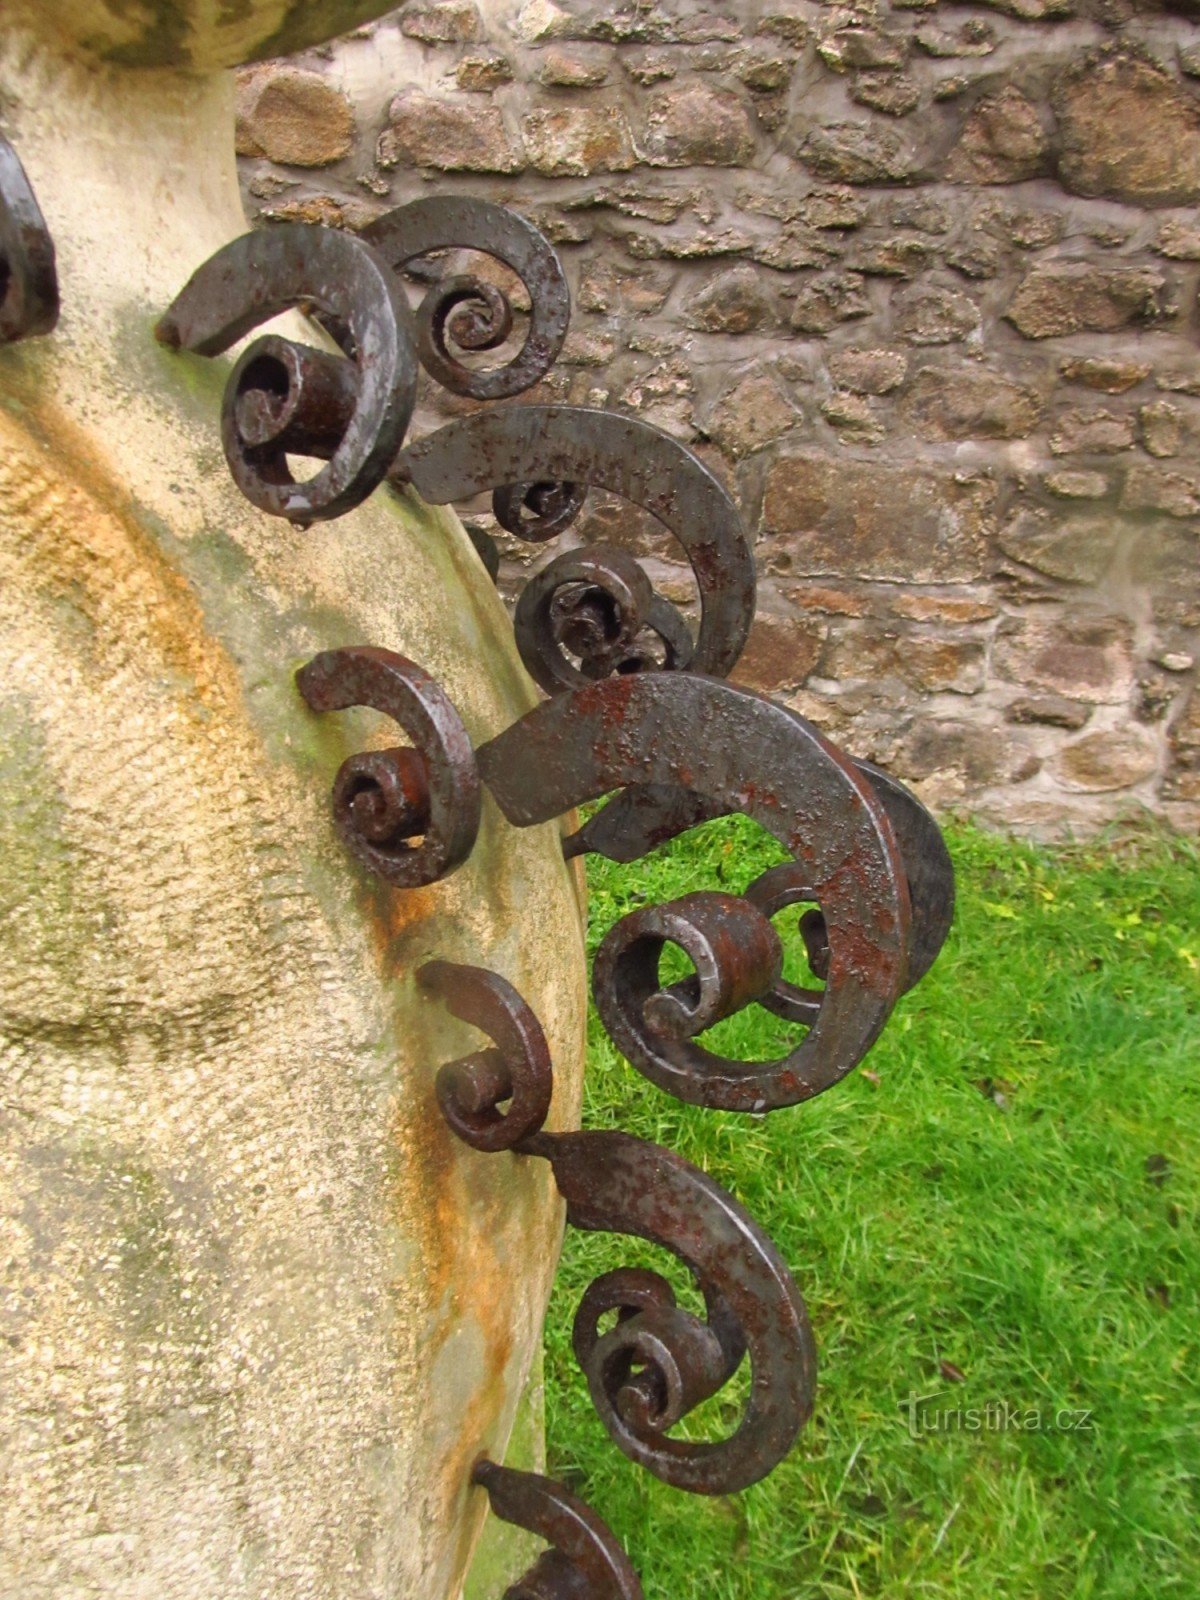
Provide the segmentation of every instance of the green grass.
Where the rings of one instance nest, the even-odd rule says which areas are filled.
[[[759,1118],[704,1111],[671,1101],[618,1058],[593,1017],[584,1126],[621,1128],[671,1146],[702,1166],[746,1204],[780,1246],[807,1301],[821,1359],[816,1413],[787,1459],[766,1481],[735,1497],[708,1499],[666,1489],[616,1451],[592,1410],[568,1343],[577,1297],[596,1272],[623,1263],[662,1264],[634,1241],[569,1232],[546,1329],[550,1468],[582,1493],[627,1544],[651,1600],[810,1600],[883,1595],[1028,1600],[1200,1597],[1200,1416],[1197,1069],[1200,1064],[1200,852],[1156,835],[1050,852],[962,827],[948,830],[960,883],[956,928],[932,973],[901,1002],[863,1067],[815,1101]],[[696,832],[633,868],[590,863],[593,942],[625,911],[699,887],[740,886],[779,855],[750,825],[728,820]],[[934,1407],[1088,1412],[1085,1431],[935,1431],[911,1438],[902,1409],[911,1394],[940,1396]],[[757,1008],[721,1026],[729,1053],[779,1052],[787,1027]],[[708,1407],[728,1429],[737,1407],[726,1397]]]

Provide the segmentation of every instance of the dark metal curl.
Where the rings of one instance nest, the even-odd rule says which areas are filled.
[[[485,401],[509,397],[529,388],[551,368],[563,344],[570,317],[570,295],[563,269],[550,243],[531,223],[513,211],[485,200],[435,195],[408,203],[374,220],[361,234],[395,269],[434,251],[459,248],[483,252],[502,262],[523,281],[531,304],[528,331],[521,349],[511,362],[490,370],[471,370],[453,357],[446,336],[465,350],[492,349],[502,343],[511,329],[511,307],[502,292],[478,278],[463,276],[440,281],[429,290],[417,313],[418,346],[422,365],[439,384],[453,392]]]
[[[532,405],[487,412],[453,422],[403,449],[392,474],[411,483],[426,501],[438,504],[465,499],[490,488],[532,483],[590,485],[621,496],[652,512],[680,541],[691,565],[701,600],[701,618],[690,665],[697,671],[724,677],[736,663],[747,638],[754,608],[755,574],[750,546],[736,506],[715,477],[694,453],[644,420],[592,408]],[[682,622],[664,621],[663,636],[680,655]]]
[[[622,918],[611,928],[596,953],[592,984],[606,1029],[619,1031],[628,1013],[656,1036],[688,1040],[767,994],[780,977],[783,955],[779,938],[767,916],[748,900],[720,892],[700,891],[665,904],[645,907]],[[659,984],[659,960],[667,942],[683,950],[696,968],[692,975],[663,989]],[[621,995],[620,1009],[610,1016],[603,1009],[615,995]]]
[[[628,985],[598,962],[595,977],[597,1006],[614,1042],[640,1072],[681,1099],[723,1109],[762,1110],[797,1103],[831,1087],[857,1064],[875,1040],[906,980],[911,909],[906,874],[886,812],[865,776],[798,714],[752,693],[712,679],[677,673],[614,678],[573,691],[538,707],[477,752],[480,774],[509,820],[520,826],[546,821],[580,804],[635,783],[699,795],[712,816],[739,811],[753,818],[783,843],[824,915],[830,953],[827,983],[808,1033],[785,1055],[772,1061],[734,1061],[709,1052],[696,1042],[648,1027],[641,981]]]
[[[0,137],[0,345],[52,332],[59,317],[59,294],[54,244],[21,162],[10,144]]]
[[[607,1525],[580,1499],[558,1483],[543,1476],[502,1466],[485,1458],[476,1463],[470,1481],[486,1489],[493,1514],[532,1533],[551,1545],[505,1593],[503,1600],[644,1600],[640,1582],[625,1552]]]
[[[662,645],[662,662],[671,667],[679,665],[681,652],[690,656],[691,641],[681,618],[675,629],[670,604],[655,595],[645,570],[627,553],[602,545],[563,552],[529,581],[519,597],[514,619],[516,644],[527,671],[549,695],[610,675],[658,665],[643,634],[649,629]]]
[[[485,1033],[498,1048],[477,1052],[439,1068],[435,1089],[443,1116],[456,1135],[479,1151],[507,1150],[542,1127],[550,1106],[553,1078],[549,1049],[537,1018],[515,988],[505,979],[485,969],[437,960],[422,965],[416,977],[423,988],[442,999],[454,1016]],[[498,1109],[505,1100],[511,1101],[507,1113]]]
[[[295,675],[298,689],[313,712],[324,712],[369,706],[398,722],[416,747],[360,753],[343,762],[334,782],[333,809],[336,826],[351,854],[389,883],[402,888],[429,885],[448,875],[469,856],[477,836],[481,810],[480,786],[470,739],[457,712],[441,687],[414,663],[390,651],[366,646],[321,652]]]
[[[227,383],[221,435],[232,474],[245,496],[260,509],[302,525],[338,517],[363,501],[380,484],[400,447],[414,406],[417,365],[411,314],[398,282],[384,261],[360,239],[319,225],[290,224],[241,236],[216,253],[192,277],[157,325],[156,336],[163,344],[209,356],[221,354],[257,326],[292,307],[316,310],[336,332],[356,365],[342,380],[329,378],[329,353],[291,343],[291,360],[281,360],[280,339],[259,340],[244,353]],[[296,482],[286,461],[287,442],[271,424],[273,386],[275,407],[296,440],[296,429],[320,445],[313,453],[328,457],[328,465],[308,481]],[[285,387],[300,373],[318,404],[314,413]],[[256,390],[267,395],[257,406],[249,397]]]
[[[707,1175],[675,1153],[617,1131],[584,1131],[573,1133],[538,1133],[522,1142],[521,1151],[549,1159],[572,1226],[640,1237],[668,1249],[687,1265],[706,1300],[707,1321],[679,1308],[652,1273],[606,1275],[581,1306],[573,1338],[598,1412],[618,1447],[664,1482],[697,1494],[735,1493],[764,1477],[787,1453],[812,1408],[817,1360],[803,1300],[776,1248],[744,1209]],[[739,1364],[744,1346],[751,1367],[749,1403],[734,1433],[721,1441],[687,1441],[671,1437],[666,1430],[721,1387]],[[599,1314],[618,1308],[618,1321],[608,1333],[598,1334]]]
[[[586,488],[574,483],[537,482],[503,485],[494,490],[492,498],[493,512],[499,525],[514,536],[531,543],[546,542],[556,537],[575,521],[586,500]]]

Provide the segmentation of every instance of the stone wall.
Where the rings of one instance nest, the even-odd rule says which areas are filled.
[[[1024,0],[694,4],[419,0],[321,55],[255,69],[242,80],[240,135],[248,209],[266,221],[302,216],[350,226],[429,189],[485,195],[525,210],[559,246],[573,285],[573,333],[542,393],[639,411],[693,445],[733,487],[758,542],[761,610],[740,676],[787,699],[849,747],[915,781],[927,797],[1033,833],[1083,831],[1142,804],[1190,829],[1200,820],[1200,695],[1193,686],[1200,633],[1200,354],[1197,343],[1200,214],[1200,4],[1195,0]],[[598,500],[589,530],[637,550],[673,599],[691,597],[690,577],[656,524]],[[508,544],[504,584],[514,589],[547,551]],[[430,422],[462,403],[430,393]]]

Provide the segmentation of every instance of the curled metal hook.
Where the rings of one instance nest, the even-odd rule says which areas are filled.
[[[541,1128],[549,1109],[553,1083],[550,1055],[543,1031],[530,1007],[508,981],[486,969],[436,960],[422,965],[417,974],[420,986],[443,1000],[452,1014],[486,1034],[498,1048],[480,1051],[439,1068],[435,1090],[443,1117],[458,1136],[479,1151],[507,1150]],[[507,1113],[498,1108],[506,1101],[510,1102]]]
[[[367,705],[398,722],[416,747],[357,754],[344,761],[333,783],[334,822],[351,853],[389,883],[402,888],[431,884],[448,875],[470,855],[478,832],[481,810],[479,779],[469,737],[457,712],[441,687],[414,663],[389,650],[357,647],[321,652],[296,674],[297,686],[312,711],[325,712]]]
[[[754,607],[755,571],[749,544],[737,507],[708,468],[679,442],[640,419],[591,408],[536,404],[483,413],[451,423],[406,447],[397,459],[394,476],[410,481],[423,499],[440,505],[505,485],[593,486],[622,496],[655,514],[679,540],[692,567],[701,600],[701,617],[693,651],[679,613],[667,616],[665,600],[647,624],[667,643],[674,659],[690,654],[694,670],[723,677],[736,663],[748,635]],[[586,682],[586,674],[577,672],[575,683]]]
[[[687,665],[692,653],[692,640],[675,607],[654,593],[650,580],[638,562],[621,550],[600,545],[563,552],[532,578],[520,595],[514,618],[515,640],[526,670],[545,691],[552,694],[577,686],[580,682],[657,665],[670,669]],[[650,630],[660,642],[661,658],[656,663],[644,634]]]
[[[11,145],[0,137],[0,345],[52,332],[59,317],[59,294],[54,246],[48,229],[22,165]]]
[[[551,368],[561,348],[569,322],[571,296],[560,261],[546,238],[522,216],[504,207],[479,199],[436,195],[416,200],[374,219],[361,234],[395,269],[439,249],[464,248],[485,253],[504,263],[525,285],[531,304],[528,330],[522,347],[512,361],[491,370],[471,370],[453,356],[450,343],[471,351],[495,349],[508,337],[512,326],[512,306],[497,287],[469,274],[441,279],[431,287],[415,314],[420,362],[436,381],[453,392],[485,401],[508,397],[528,389]]]
[[[786,1454],[811,1411],[815,1380],[815,1350],[802,1298],[776,1248],[744,1209],[707,1175],[673,1152],[617,1131],[533,1134],[519,1148],[549,1160],[571,1224],[584,1230],[622,1232],[664,1246],[687,1265],[705,1298],[708,1314],[704,1320],[677,1306],[668,1284],[655,1273],[607,1274],[585,1296],[576,1319],[574,1342],[594,1403],[610,1434],[623,1451],[663,1481],[693,1493],[730,1494],[762,1479]],[[699,1442],[674,1439],[666,1430],[721,1388],[740,1363],[743,1348],[749,1357],[751,1376],[748,1405],[736,1430],[724,1440]],[[601,1314],[615,1308],[619,1319],[607,1333],[598,1332]]]
[[[631,925],[611,931],[606,959],[597,958],[593,979],[598,1011],[615,1044],[640,1072],[681,1099],[723,1109],[762,1110],[800,1102],[828,1088],[854,1067],[875,1040],[905,982],[908,958],[910,907],[906,876],[886,812],[860,771],[799,715],[743,689],[686,673],[611,678],[542,704],[476,753],[481,775],[509,820],[520,826],[546,821],[573,807],[634,783],[699,794],[715,815],[742,811],[782,842],[822,911],[829,949],[827,982],[808,1032],[786,1055],[772,1061],[748,1062],[724,1059],[655,1020],[661,1005],[646,989],[645,969],[619,957]],[[730,993],[748,994],[765,982],[766,965],[752,963],[749,977],[736,969],[746,952],[731,951]],[[635,912],[640,963],[664,933],[641,925],[645,915]]]
[[[258,340],[243,353],[227,382],[222,418],[222,439],[231,471],[242,492],[260,509],[302,525],[338,517],[363,501],[383,479],[402,442],[415,402],[416,363],[411,314],[399,284],[385,262],[358,238],[316,225],[291,224],[242,236],[220,250],[195,273],[156,326],[156,337],[165,345],[214,357],[284,310],[299,307],[320,312],[353,358],[353,366],[325,352],[272,337]],[[286,454],[306,447],[329,462],[315,477],[299,483],[291,473]]]
[[[471,1482],[486,1489],[493,1514],[538,1536],[551,1545],[505,1593],[504,1600],[642,1600],[643,1590],[629,1559],[607,1525],[586,1504],[560,1484],[541,1475],[514,1470],[483,1458],[474,1466]]]

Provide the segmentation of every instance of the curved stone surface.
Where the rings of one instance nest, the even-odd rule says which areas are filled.
[[[231,89],[219,80],[71,69],[32,37],[0,34],[0,102],[57,244],[63,311],[56,334],[0,350],[0,1256],[0,1592],[34,1600],[84,1593],[151,1600],[443,1599],[457,1593],[485,1503],[466,1481],[480,1450],[500,1458],[533,1355],[557,1248],[560,1212],[541,1164],[475,1155],[444,1129],[432,1094],[436,1067],[471,1044],[469,1031],[415,991],[414,970],[433,955],[492,966],[518,985],[543,1018],[559,1070],[553,1125],[576,1120],[585,1000],[579,899],[553,827],[512,831],[488,801],[475,855],[445,883],[400,895],[371,879],[344,854],[329,817],[329,786],[343,756],[396,734],[366,712],[314,718],[292,686],[294,670],[319,649],[368,641],[410,654],[443,682],[478,744],[533,703],[500,603],[454,516],[379,493],[355,514],[301,533],[252,509],[234,490],[220,447],[217,410],[227,364],[166,352],[151,337],[154,320],[197,264],[243,226],[233,170]]]

